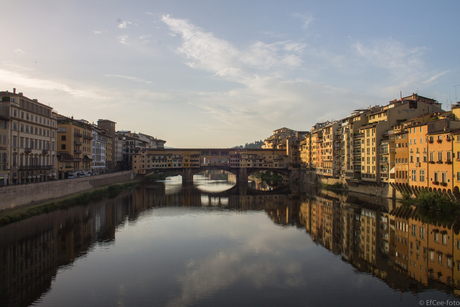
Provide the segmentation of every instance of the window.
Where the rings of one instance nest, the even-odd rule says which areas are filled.
[[[61,150],[66,150],[66,144],[61,144]]]
[[[442,172],[441,176],[442,180],[442,183],[447,183],[447,173],[446,172]]]
[[[66,141],[66,135],[62,135],[61,137],[61,141]]]
[[[442,152],[438,152],[438,161],[442,161]]]
[[[430,157],[430,161],[434,161],[434,152],[431,152],[429,153]]]
[[[420,239],[425,239],[425,228],[424,227],[420,227]]]
[[[444,233],[442,235],[442,243],[443,245],[447,245],[447,235],[448,234]]]
[[[416,181],[417,171],[416,170],[412,170],[412,181]]]
[[[425,170],[420,170],[420,182],[424,182],[425,180]]]

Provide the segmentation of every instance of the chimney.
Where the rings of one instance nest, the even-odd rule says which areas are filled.
[[[16,94],[16,88],[13,88],[13,93]]]

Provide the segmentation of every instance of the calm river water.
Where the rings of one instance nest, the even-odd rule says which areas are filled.
[[[455,231],[446,227],[426,225],[425,240],[418,238],[419,228],[411,240],[412,225],[425,227],[405,210],[390,202],[363,198],[358,195],[340,195],[327,191],[310,190],[294,194],[277,194],[276,190],[265,192],[249,189],[245,196],[233,188],[231,183],[212,174],[195,177],[195,185],[183,187],[178,179],[148,184],[124,193],[117,198],[35,217],[0,228],[0,306],[379,306],[413,306],[430,305],[430,300],[447,302],[445,306],[459,306],[456,287],[460,265]],[[443,245],[438,248],[429,240],[430,234],[438,232]]]

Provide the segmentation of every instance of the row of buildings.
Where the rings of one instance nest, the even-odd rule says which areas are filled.
[[[127,131],[116,131],[116,122],[102,118],[95,124],[82,119],[78,120],[53,111],[53,108],[34,99],[30,99],[13,89],[13,92],[5,91],[0,93],[0,186],[15,184],[19,184],[61,179],[84,174],[98,174],[131,168],[131,156],[136,148],[164,148],[165,141],[144,134]]]
[[[417,193],[420,189],[441,190],[451,194],[460,187],[460,104],[453,106],[450,111],[442,111],[440,103],[432,99],[413,94],[412,95],[391,101],[386,106],[376,106],[353,111],[351,115],[340,120],[323,122],[315,124],[310,131],[297,132],[287,128],[277,129],[273,135],[265,140],[263,148],[286,149],[292,165],[296,165],[305,171],[315,174],[319,178],[334,178],[345,183],[353,182],[380,186],[389,184],[409,193]]]

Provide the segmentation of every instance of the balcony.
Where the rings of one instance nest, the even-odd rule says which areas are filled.
[[[448,160],[444,163],[448,164],[452,164],[452,161],[450,160]]]
[[[88,135],[84,135],[83,138],[86,139],[91,140],[94,138],[92,136]]]
[[[433,181],[432,184],[435,185],[439,185],[439,182],[437,181]]]
[[[79,146],[83,144],[81,143],[83,142],[76,140],[75,139],[74,144]]]
[[[58,155],[58,161],[61,162],[77,162],[81,161],[82,158],[79,158],[70,156],[66,156],[62,157],[64,156],[59,157]]]
[[[443,164],[443,161],[441,160],[439,160],[435,163],[439,164]]]
[[[21,171],[34,170],[51,170],[53,167],[53,165],[32,165],[26,166],[22,165],[24,166],[19,166],[19,170]]]
[[[82,150],[76,149],[74,149],[74,152],[78,154],[81,154],[82,152]]]
[[[439,139],[438,138],[437,143],[442,143],[442,141],[443,140]]]
[[[28,154],[26,153],[31,153],[32,152],[32,148],[30,147],[26,147],[24,150],[25,153]]]
[[[447,186],[447,182],[441,182],[440,185],[446,187]]]
[[[45,155],[49,153],[49,150],[45,149],[43,150],[42,151],[42,155]]]

